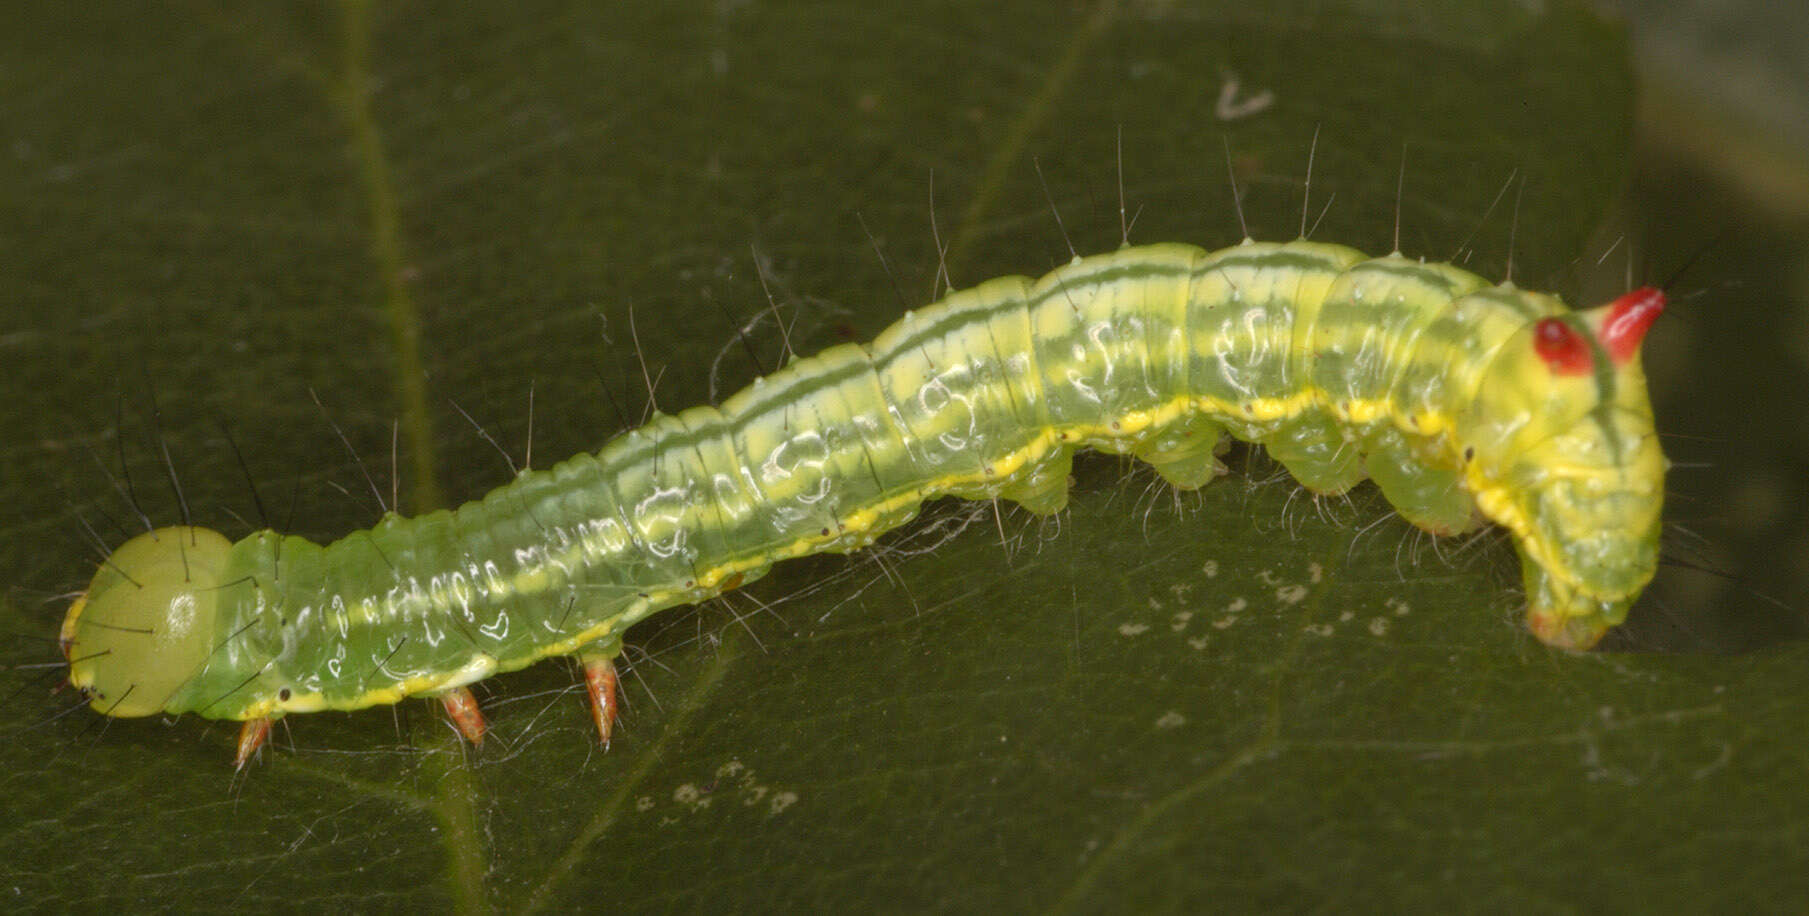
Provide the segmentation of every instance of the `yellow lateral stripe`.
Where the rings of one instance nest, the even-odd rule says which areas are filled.
[[[1405,432],[1434,437],[1451,426],[1447,417],[1419,413],[1414,424],[1388,399],[1331,401],[1320,389],[1312,388],[1290,396],[1235,402],[1217,398],[1181,396],[1155,409],[1128,412],[1114,421],[1065,429],[1047,428],[1028,445],[991,463],[984,474],[949,474],[848,514],[831,534],[804,537],[754,556],[718,564],[697,573],[692,587],[649,589],[637,608],[518,658],[494,660],[498,670],[513,670],[549,657],[573,654],[584,646],[625,627],[624,618],[640,619],[648,610],[702,600],[715,594],[719,585],[737,575],[808,555],[867,534],[876,520],[892,512],[961,488],[1005,482],[1011,475],[1049,455],[1053,450],[1091,439],[1131,439],[1147,429],[1167,424],[1188,413],[1266,423],[1291,419],[1311,409],[1324,410],[1341,422],[1364,425],[1387,420]],[[1484,514],[1519,537],[1530,529],[1505,488],[1487,478],[1473,464],[1465,473],[1466,484]],[[457,673],[416,677],[353,697],[350,708],[393,703],[405,697],[461,685]],[[559,587],[539,569],[510,576],[492,596],[497,600],[540,594]],[[279,705],[284,711],[301,712],[325,707],[318,694],[294,692],[290,700]],[[583,543],[575,541],[570,551],[559,559],[574,567],[582,564]],[[249,708],[246,718],[270,715],[279,704],[272,700]],[[375,608],[355,614],[367,626],[379,618]],[[451,613],[445,596],[435,596],[436,611]],[[1541,563],[1549,559],[1542,544],[1534,548]]]

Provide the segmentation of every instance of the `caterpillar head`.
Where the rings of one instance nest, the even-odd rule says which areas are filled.
[[[211,651],[221,575],[232,546],[219,532],[193,527],[169,527],[138,535],[112,553],[68,612],[61,630],[61,645],[70,665],[69,682],[83,693],[95,710],[117,717],[147,716],[165,710],[179,690],[203,665]]]
[[[1530,628],[1546,644],[1586,650],[1609,628],[1622,622],[1633,600],[1653,576],[1657,565],[1665,460],[1659,447],[1639,355],[1639,343],[1666,303],[1662,291],[1642,287],[1600,308],[1539,318],[1510,339],[1485,373],[1473,407],[1467,437],[1477,451],[1471,479],[1488,481],[1476,489],[1483,511],[1513,530],[1522,560]]]

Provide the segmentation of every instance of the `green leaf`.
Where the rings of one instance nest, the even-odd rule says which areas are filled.
[[[937,289],[939,238],[955,285],[1053,265],[1121,242],[1120,186],[1133,240],[1233,244],[1241,235],[1224,166],[1228,146],[1252,235],[1312,234],[1385,253],[1399,228],[1402,249],[1500,276],[1512,245],[1515,279],[1581,300],[1619,287],[1619,263],[1594,268],[1629,170],[1632,84],[1619,32],[1567,3],[1404,15],[1380,3],[1295,4],[1290,10],[1204,4],[584,4],[501,11],[345,5],[193,6],[151,18],[106,8],[15,16],[36,45],[0,51],[8,94],[0,245],[11,265],[0,301],[8,470],[0,482],[11,699],[0,712],[0,900],[32,909],[667,910],[1059,910],[1750,909],[1804,896],[1801,712],[1804,615],[1695,570],[1667,571],[1610,652],[1555,654],[1523,632],[1513,554],[1499,536],[1433,543],[1393,517],[1369,487],[1344,500],[1312,500],[1259,453],[1235,455],[1233,475],[1197,493],[1174,494],[1140,466],[1105,457],[1082,462],[1073,510],[1051,521],[950,501],[864,556],[796,561],[720,605],[668,612],[633,631],[622,737],[597,749],[570,666],[546,664],[481,685],[493,735],[480,750],[461,746],[429,703],[287,718],[260,764],[232,775],[233,722],[104,719],[56,693],[56,622],[97,561],[84,523],[110,548],[138,528],[118,465],[152,521],[177,521],[164,448],[195,520],[239,537],[260,523],[246,471],[272,525],[325,540],[373,523],[394,489],[407,512],[478,497],[509,470],[461,410],[513,457],[539,466],[599,443],[649,408],[638,351],[664,410],[724,397],[782,358],[775,313],[800,352],[872,335]],[[1713,404],[1683,404],[1713,358],[1694,348],[1711,323],[1697,317],[1654,334],[1661,426],[1708,436],[1742,395],[1717,379]],[[1757,570],[1738,527],[1677,498],[1678,514],[1726,538],[1682,551],[1701,565]]]

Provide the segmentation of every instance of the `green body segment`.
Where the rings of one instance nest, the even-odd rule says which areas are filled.
[[[1494,285],[1456,268],[1302,241],[1217,250],[1162,243],[1077,260],[1040,279],[1002,277],[904,316],[869,345],[843,345],[795,362],[715,406],[663,417],[547,470],[533,471],[461,508],[405,520],[397,515],[327,546],[263,531],[229,546],[204,591],[214,607],[211,629],[189,647],[191,673],[153,699],[117,704],[118,694],[155,665],[116,647],[71,674],[103,712],[191,711],[213,718],[247,719],[327,708],[352,709],[444,690],[556,654],[613,655],[627,626],[664,607],[696,602],[759,577],[775,562],[814,552],[855,550],[913,517],[923,501],[945,495],[1011,499],[1044,514],[1064,506],[1072,452],[1081,446],[1138,455],[1178,486],[1196,487],[1215,476],[1221,432],[1264,445],[1311,491],[1336,494],[1370,476],[1408,520],[1439,533],[1466,529],[1480,513],[1510,528],[1522,552],[1535,632],[1556,645],[1585,646],[1620,619],[1655,567],[1663,466],[1637,361],[1583,378],[1554,376],[1532,352],[1529,327],[1548,315],[1593,328],[1554,298]],[[98,580],[64,627],[79,659],[85,622],[119,629],[132,588]]]

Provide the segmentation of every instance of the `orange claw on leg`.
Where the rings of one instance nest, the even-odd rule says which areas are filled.
[[[274,720],[268,716],[244,721],[238,739],[235,760],[235,770],[242,770],[251,757],[255,755],[265,743],[270,733]]]
[[[617,695],[618,675],[613,660],[614,655],[606,656],[581,657],[593,716],[603,746],[607,749],[619,711]]]
[[[479,708],[475,697],[468,688],[460,687],[443,692],[439,697],[449,717],[463,738],[474,746],[481,745],[487,726]]]

